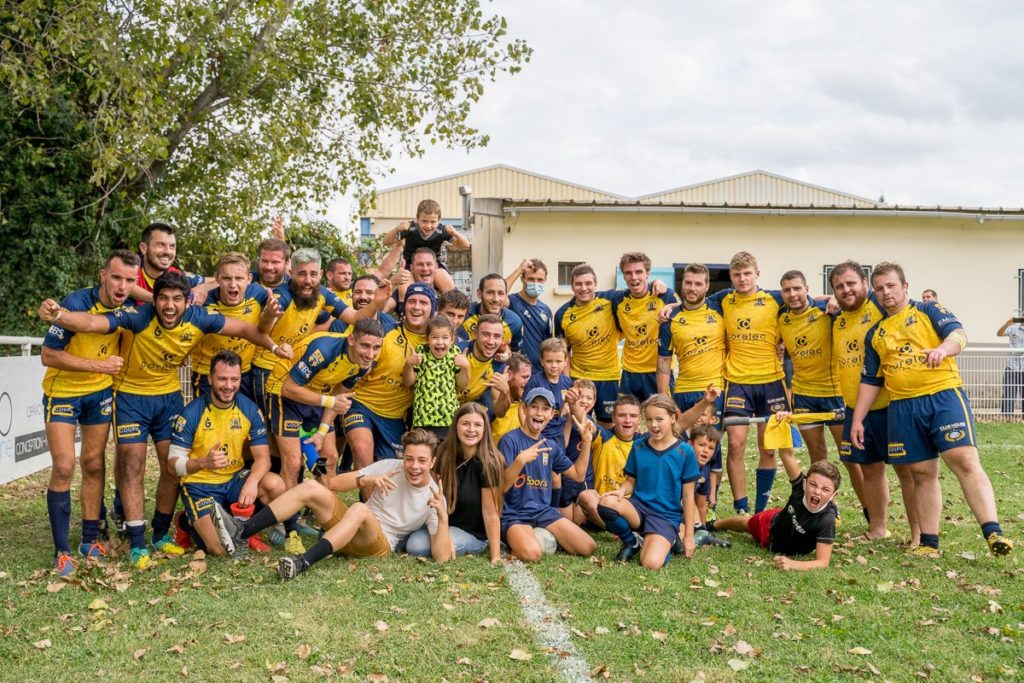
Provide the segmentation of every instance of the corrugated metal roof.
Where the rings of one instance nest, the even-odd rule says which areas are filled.
[[[877,201],[815,185],[761,170],[750,172],[689,185],[636,198],[641,201],[662,201],[666,203],[751,205],[853,206],[860,207],[881,205]]]

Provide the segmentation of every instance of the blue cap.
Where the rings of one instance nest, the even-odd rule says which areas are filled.
[[[553,408],[555,405],[555,398],[551,391],[543,387],[535,387],[526,394],[523,401],[524,405],[529,405],[534,399],[539,397],[545,399]]]
[[[417,295],[423,296],[429,299],[431,306],[431,315],[437,309],[437,296],[435,291],[432,286],[424,283],[413,283],[407,287],[405,294],[406,301],[410,296]]]

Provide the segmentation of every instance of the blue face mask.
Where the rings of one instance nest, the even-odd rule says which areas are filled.
[[[528,296],[534,298],[538,298],[543,294],[544,290],[544,285],[541,283],[525,283],[524,290]]]

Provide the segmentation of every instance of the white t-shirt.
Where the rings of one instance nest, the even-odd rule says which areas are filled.
[[[384,459],[359,470],[361,476],[375,476],[399,470],[391,480],[397,485],[394,490],[385,493],[375,489],[366,504],[370,508],[388,539],[391,550],[394,551],[400,541],[425,525],[432,536],[437,533],[438,523],[437,512],[427,504],[432,499],[432,492],[438,490],[435,482],[431,478],[427,486],[419,488],[412,486],[402,471],[402,461],[397,459]]]
[[[1024,349],[1024,325],[1019,323],[1015,323],[1007,328],[1006,335],[1009,340],[1010,348],[1015,349]],[[1024,354],[1016,353],[1012,353],[1007,355],[1007,361],[1006,365],[1007,369],[1014,371],[1024,371]]]

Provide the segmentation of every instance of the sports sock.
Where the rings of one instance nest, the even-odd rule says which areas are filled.
[[[635,542],[635,538],[632,530],[629,524],[621,515],[617,510],[603,505],[598,505],[598,513],[600,517],[605,523],[606,529],[620,538],[624,544],[633,545]]]
[[[755,512],[761,512],[767,507],[776,475],[776,468],[758,468],[756,471],[756,489]]]
[[[129,539],[131,549],[140,548],[146,548],[144,536],[145,528],[145,524],[144,520],[132,520],[126,522],[125,529]]]
[[[734,509],[737,513],[742,514],[749,513],[749,503],[748,498],[745,496],[741,498],[735,499],[733,503]]]
[[[151,523],[152,536],[155,540],[163,538],[168,533],[173,517],[173,513],[165,513],[155,510]]]
[[[983,536],[986,539],[993,534],[1003,534],[1000,524],[996,521],[990,521],[981,524],[981,528]]]
[[[90,544],[95,543],[99,535],[100,527],[100,520],[88,520],[82,519],[82,529],[81,544]]]
[[[715,529],[715,524],[716,520],[709,520],[705,525],[705,529],[710,533],[714,533]]]
[[[242,523],[242,538],[247,539],[262,530],[279,523],[272,510],[269,506],[265,506]]]
[[[307,565],[311,565],[333,554],[334,550],[329,541],[324,538],[320,538],[312,547],[300,556],[300,559],[304,561]]]
[[[298,514],[295,514],[287,519],[282,521],[287,535],[294,531],[297,532],[298,526]]]
[[[929,534],[921,533],[920,538],[920,542],[922,546],[926,546],[937,550],[939,547],[939,534]]]
[[[47,508],[50,519],[51,532],[55,550],[55,554],[64,553],[70,553],[69,537],[71,510],[71,500],[70,491],[55,491],[48,489],[46,496]]]

